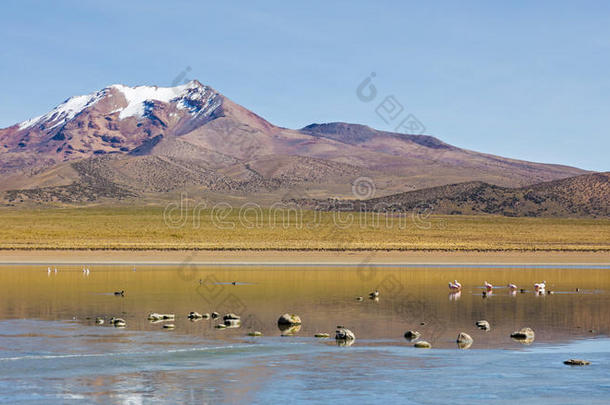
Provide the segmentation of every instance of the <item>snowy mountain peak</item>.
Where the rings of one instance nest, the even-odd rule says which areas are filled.
[[[35,124],[45,122],[54,124],[47,129],[51,129],[72,119],[83,110],[94,104],[98,101],[105,95],[105,91],[103,90],[87,95],[75,96],[69,98],[48,113],[31,119],[18,124],[19,130],[22,130],[32,126]]]
[[[69,98],[46,114],[28,120],[18,124],[18,129],[23,130],[38,125],[44,124],[45,129],[49,130],[66,123],[85,110],[93,106],[101,100],[115,96],[118,91],[125,99],[126,105],[119,100],[115,101],[116,107],[110,113],[118,112],[120,120],[132,117],[139,119],[145,116],[146,110],[146,104],[155,101],[175,104],[176,108],[188,110],[191,114],[208,116],[222,103],[219,93],[213,89],[200,83],[196,79],[187,83],[171,87],[145,86],[138,86],[132,87],[120,84],[115,84],[94,93]]]

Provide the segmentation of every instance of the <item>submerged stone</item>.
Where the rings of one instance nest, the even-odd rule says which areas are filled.
[[[432,348],[432,346],[429,342],[425,341],[418,341],[420,342],[416,342],[414,345],[415,348]]]
[[[458,335],[456,341],[460,349],[466,349],[470,348],[474,341],[472,337],[466,333],[462,332]]]
[[[592,364],[589,361],[580,359],[571,359],[569,360],[564,361],[564,364],[568,365],[577,366],[583,366]]]
[[[420,332],[412,330],[409,330],[405,332],[404,337],[408,340],[413,341],[417,339],[421,336]]]
[[[475,323],[478,328],[486,331],[490,330],[490,325],[488,321],[484,320],[480,320]]]
[[[350,330],[346,328],[342,327],[338,327],[336,331],[335,339],[338,340],[355,340],[355,334]]]
[[[514,339],[523,340],[529,339],[533,340],[535,338],[535,334],[533,330],[530,328],[526,327],[524,328],[523,328],[518,331],[513,332],[510,336]]]

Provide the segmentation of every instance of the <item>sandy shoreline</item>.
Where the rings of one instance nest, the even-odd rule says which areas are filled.
[[[30,251],[12,250],[0,250],[0,264],[32,264],[51,263],[78,264],[82,263],[95,264],[144,264],[148,263],[167,264],[189,263],[194,264],[284,264],[337,264],[355,265],[364,263],[373,264],[390,264],[394,265],[407,264],[509,264],[610,264],[610,252],[555,252],[551,251],[529,252],[479,252],[469,251],[449,252],[427,251],[343,251],[339,252],[327,251],[157,251],[85,250],[34,250]]]

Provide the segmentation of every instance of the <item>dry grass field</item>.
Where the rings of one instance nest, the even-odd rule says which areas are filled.
[[[56,249],[171,250],[193,249],[212,250],[421,250],[474,251],[610,251],[610,219],[513,218],[496,216],[468,216],[456,215],[420,217],[409,215],[400,218],[368,213],[315,213],[311,211],[279,211],[251,209],[224,209],[181,212],[177,210],[166,216],[162,207],[106,208],[102,207],[88,208],[0,209],[0,249]]]

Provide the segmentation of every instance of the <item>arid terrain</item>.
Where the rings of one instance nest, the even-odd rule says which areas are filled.
[[[517,217],[610,217],[610,172],[589,174],[516,188],[503,187],[481,182],[470,182],[430,188],[360,201],[330,199],[324,200],[292,200],[302,206],[314,209],[368,212],[401,212],[426,211],[430,213],[456,215],[491,214]]]

